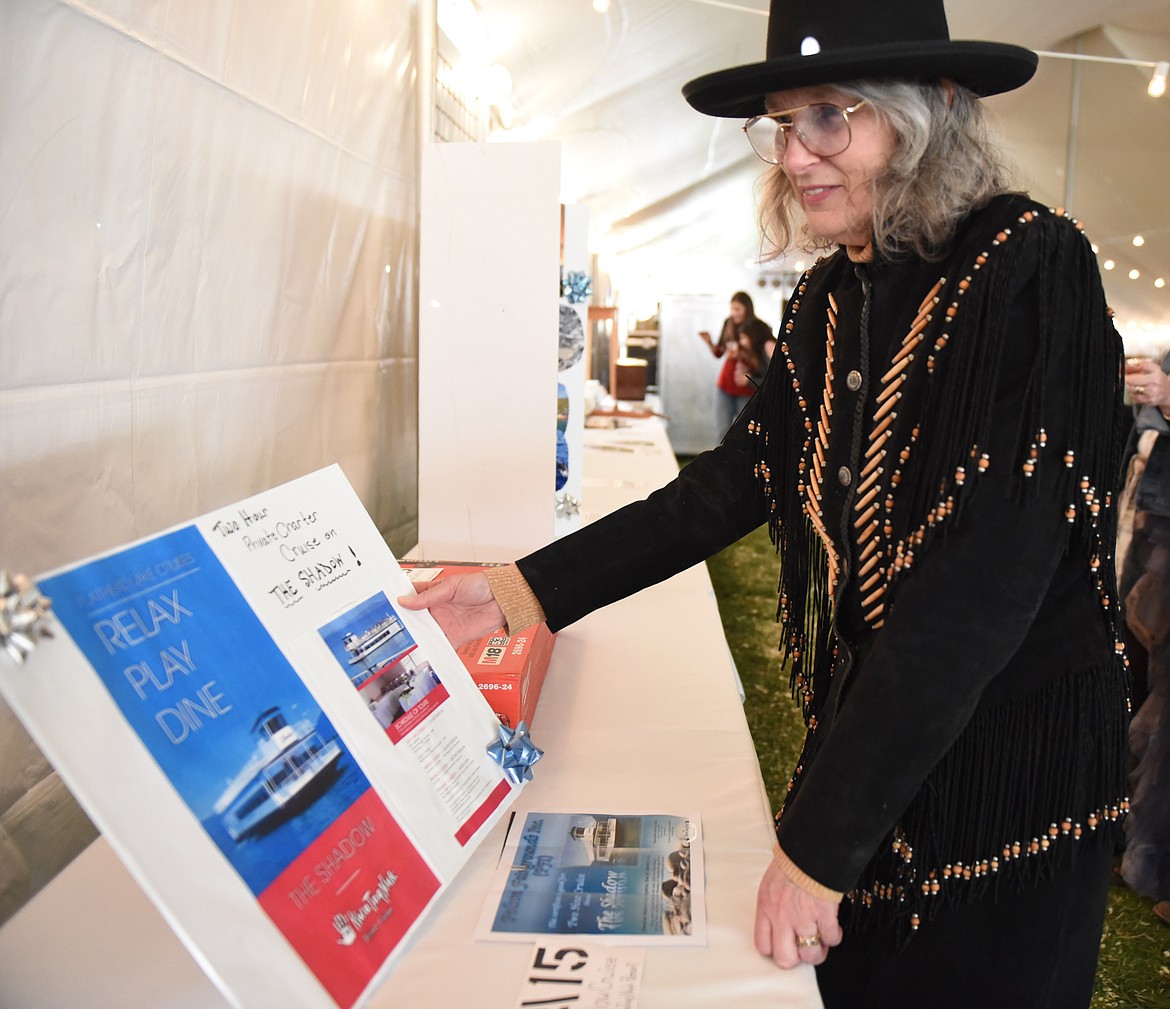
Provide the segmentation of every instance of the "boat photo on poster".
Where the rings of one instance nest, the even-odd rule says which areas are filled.
[[[439,880],[390,814],[313,696],[258,619],[196,527],[191,525],[42,581],[40,587],[54,598],[55,612],[99,676],[120,710],[198,821],[282,933],[340,1006],[350,1006],[439,888]],[[343,888],[325,886],[340,871],[348,878]]]

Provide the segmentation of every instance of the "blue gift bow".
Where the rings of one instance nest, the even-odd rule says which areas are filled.
[[[501,724],[498,728],[498,739],[487,747],[488,754],[502,767],[507,778],[514,784],[520,784],[533,778],[531,767],[544,756],[544,752],[533,744],[525,721],[521,720],[514,731]]]
[[[583,271],[571,271],[565,277],[562,273],[561,288],[562,297],[566,298],[570,304],[577,304],[587,299],[592,293],[591,277]]]

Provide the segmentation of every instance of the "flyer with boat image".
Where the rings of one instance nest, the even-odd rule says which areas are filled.
[[[465,845],[510,794],[509,783],[494,774],[485,775],[464,742],[452,737],[444,715],[449,715],[449,692],[384,592],[379,591],[318,628],[318,634],[390,742],[400,749],[430,781],[442,810],[433,827],[445,820],[460,847]]]
[[[528,941],[553,934],[601,936],[617,944],[705,945],[706,941],[705,903],[701,829],[699,817],[662,814],[530,812],[514,819],[501,859],[497,882],[487,903],[478,934],[483,939]]]
[[[322,638],[359,693],[371,713],[395,743],[444,701],[447,695],[430,661],[419,656],[417,644],[384,592],[378,592],[319,629]]]

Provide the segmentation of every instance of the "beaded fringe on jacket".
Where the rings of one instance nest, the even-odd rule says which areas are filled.
[[[868,599],[881,601],[865,614],[871,630],[879,630],[897,600],[897,587],[943,530],[957,525],[985,467],[1014,279],[1027,241],[1038,243],[1038,347],[1025,393],[1013,468],[1021,500],[1035,494],[1043,467],[1059,467],[1060,508],[1101,605],[1103,629],[1114,641],[1114,655],[1091,669],[1064,676],[1024,702],[976,718],[934,772],[848,900],[851,915],[881,920],[883,908],[913,929],[941,901],[981,892],[1002,876],[1042,875],[1060,853],[1105,833],[1125,813],[1125,658],[1113,558],[1116,524],[1113,503],[1122,454],[1121,347],[1103,299],[1093,254],[1076,221],[1020,198],[1011,205],[1016,217],[981,248],[968,239],[947,264],[959,274],[940,281],[928,294],[894,364],[881,378],[888,401],[913,388],[919,409],[897,423],[881,408],[870,437],[893,462],[870,499],[877,502],[866,548]],[[757,439],[755,478],[770,507],[769,528],[781,562],[778,615],[783,629],[781,648],[810,733],[798,772],[815,753],[816,698],[827,691],[839,649],[833,617],[838,558],[816,510],[815,490],[829,433],[817,390],[803,389],[787,343],[817,267],[800,280],[782,326],[777,352],[748,429]],[[1065,417],[1051,417],[1043,380],[1055,338],[1072,347],[1074,384]],[[1065,751],[1070,759],[1047,767],[998,764],[987,755],[1005,751],[1045,755]],[[827,358],[832,357],[836,306],[830,295]],[[1079,304],[1057,306],[1071,276]],[[1049,444],[1048,430],[1068,431],[1067,445]],[[1095,767],[1089,781],[1076,768]],[[1057,311],[1075,330],[1054,322]],[[1084,753],[1069,752],[1070,738]]]

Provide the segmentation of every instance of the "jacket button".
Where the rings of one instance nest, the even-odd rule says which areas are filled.
[[[847,487],[851,484],[852,478],[852,474],[850,468],[846,466],[841,466],[838,471],[838,480],[843,487]]]
[[[847,375],[846,380],[846,384],[849,390],[856,393],[861,387],[862,383],[862,376],[860,372],[856,370],[851,370]]]

